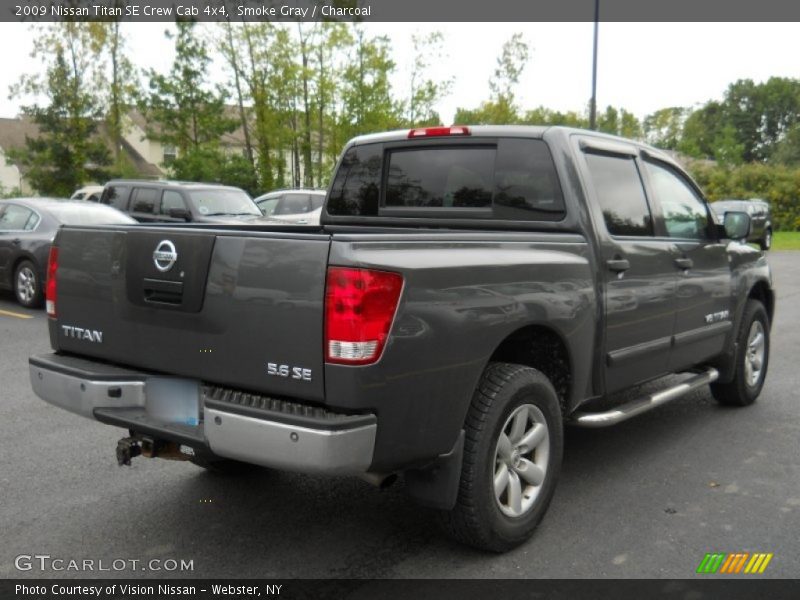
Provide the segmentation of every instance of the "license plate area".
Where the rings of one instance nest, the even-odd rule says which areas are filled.
[[[199,425],[200,415],[200,386],[198,380],[158,377],[149,377],[145,383],[145,409],[148,416],[163,423],[176,423],[195,426]]]

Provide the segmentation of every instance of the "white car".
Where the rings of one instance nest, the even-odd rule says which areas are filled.
[[[267,193],[255,199],[255,202],[264,215],[273,219],[296,224],[319,224],[322,207],[326,194],[325,190],[301,189],[293,189],[291,190],[279,190]]]
[[[86,186],[77,190],[70,196],[70,200],[82,200],[94,202],[99,202],[103,191],[103,186]]]

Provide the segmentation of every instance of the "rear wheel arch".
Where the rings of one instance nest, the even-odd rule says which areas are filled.
[[[562,411],[565,415],[572,387],[573,362],[567,345],[561,335],[552,328],[542,325],[527,325],[516,330],[504,338],[496,348],[486,366],[494,362],[517,364],[534,368],[543,373],[551,383],[556,391]]]

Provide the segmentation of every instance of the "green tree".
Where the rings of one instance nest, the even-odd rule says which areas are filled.
[[[586,116],[573,111],[562,112],[553,110],[541,106],[526,112],[520,123],[534,125],[556,125],[580,128],[588,128],[588,120]]]
[[[362,134],[396,128],[401,122],[398,107],[393,98],[390,83],[390,77],[396,66],[390,55],[388,38],[384,36],[369,38],[361,27],[356,27],[352,48],[352,55],[341,75],[341,107],[339,118],[340,129],[347,138]]]
[[[787,132],[785,137],[777,144],[771,160],[776,163],[795,167],[800,166],[800,124],[796,124]]]
[[[122,176],[130,169],[121,152],[125,126],[123,118],[125,114],[136,102],[139,84],[137,70],[128,56],[127,41],[123,33],[121,19],[112,19],[94,28],[103,54],[107,61],[107,84],[102,87],[105,91],[106,123],[112,147],[115,175]],[[114,0],[114,6],[124,10],[128,0]]]
[[[236,121],[226,115],[225,107],[226,91],[219,86],[211,86],[207,80],[208,66],[211,61],[204,42],[195,35],[195,23],[187,21],[177,21],[177,35],[166,32],[167,37],[175,40],[175,57],[170,73],[166,75],[149,70],[149,93],[141,106],[153,125],[147,133],[151,138],[176,148],[179,155],[207,148],[218,148],[222,135],[232,132],[236,126]]]
[[[504,43],[493,75],[490,79],[489,84],[493,100],[498,103],[504,101],[513,106],[515,99],[515,89],[524,70],[530,58],[530,49],[521,32],[516,32]]]
[[[682,107],[668,107],[656,111],[646,116],[643,122],[643,132],[648,143],[666,150],[677,150],[683,135],[683,125],[690,111]]]
[[[608,105],[604,112],[599,115],[597,121],[598,131],[633,139],[642,138],[642,126],[638,119],[630,112],[623,108],[618,108]]]
[[[404,111],[406,124],[410,127],[441,124],[441,120],[434,107],[439,100],[449,95],[453,82],[452,78],[437,81],[429,76],[428,72],[431,66],[443,59],[443,49],[444,37],[442,33],[437,31],[424,35],[417,33],[412,35],[414,54],[407,98]]]
[[[42,27],[37,30],[32,57],[45,63],[44,75],[25,75],[12,90],[12,96],[32,96],[46,99],[44,105],[36,103],[22,107],[22,113],[38,126],[38,135],[26,139],[25,147],[8,151],[8,158],[23,166],[27,172],[26,176],[33,188],[44,195],[67,196],[86,182],[105,180],[110,159],[108,147],[97,135],[98,123],[102,116],[102,103],[98,93],[104,82],[98,55],[102,46],[102,36],[98,34],[101,24],[65,21]]]
[[[514,33],[511,38],[504,43],[493,74],[489,81],[491,96],[489,100],[485,101],[476,109],[468,109],[458,108],[456,113],[455,122],[465,124],[512,124],[521,121],[515,101],[515,90],[522,73],[530,58],[530,50],[521,33]]]

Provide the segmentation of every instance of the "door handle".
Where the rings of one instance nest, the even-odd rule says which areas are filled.
[[[682,258],[676,258],[674,261],[676,266],[683,270],[687,270],[693,268],[693,261],[689,258],[684,257]]]
[[[630,267],[630,262],[626,259],[616,258],[614,259],[610,259],[606,261],[606,264],[609,269],[614,272],[621,273],[629,269]]]

